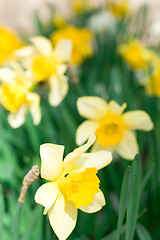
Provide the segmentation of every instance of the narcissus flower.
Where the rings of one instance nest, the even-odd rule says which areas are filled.
[[[87,0],[73,0],[72,2],[73,10],[75,14],[79,14],[93,10],[94,6]]]
[[[1,25],[0,26],[0,65],[4,63],[8,58],[12,58],[12,56],[11,56],[14,50],[18,49],[18,48],[22,47],[22,42],[18,36],[10,29]]]
[[[64,146],[52,144],[45,144],[41,145],[40,149],[41,161],[41,177],[51,182],[42,185],[37,191],[35,197],[35,201],[45,207],[44,214],[48,212],[50,223],[53,229],[60,240],[64,240],[70,235],[74,228],[76,224],[77,218],[77,210],[79,209],[85,212],[90,213],[96,212],[100,210],[105,204],[105,199],[103,194],[99,188],[100,181],[96,174],[98,170],[106,166],[111,162],[112,158],[111,153],[107,151],[101,151],[93,153],[85,153],[89,147],[93,144],[96,139],[95,135],[92,133],[89,138],[88,142],[84,145],[76,149],[65,157],[63,162]]]
[[[129,10],[129,4],[128,0],[111,0],[107,5],[112,14],[117,18],[121,18],[126,16],[129,12],[130,8]]]
[[[49,85],[50,92],[49,93],[49,103],[54,106],[57,106],[64,98],[68,91],[68,79],[65,75],[68,65],[67,65],[70,60],[71,56],[72,48],[72,44],[70,40],[63,39],[57,43],[54,49],[50,41],[50,40],[44,37],[38,36],[40,37],[35,37],[31,39],[32,45],[33,43],[33,48],[29,47],[24,48],[16,52],[17,55],[25,65],[32,73],[33,77],[37,83],[47,81]]]
[[[0,80],[2,83],[0,87],[0,103],[10,112],[8,116],[8,120],[10,124],[13,128],[16,128],[22,125],[24,122],[28,111],[30,111],[33,118],[33,124],[38,125],[41,119],[41,113],[39,103],[40,105],[40,98],[38,94],[34,93],[29,90],[33,85],[34,83],[28,72],[24,71],[17,63],[12,64],[12,69],[8,68],[1,68],[0,71]]]
[[[77,28],[73,26],[66,26],[66,27],[56,31],[51,35],[51,41],[53,42],[53,46],[57,44],[59,40],[64,39],[69,39],[71,40],[73,45],[73,49],[72,53],[71,62],[78,65],[83,63],[83,61],[87,58],[92,56],[93,50],[92,44],[93,36],[91,31],[87,29],[83,28]]]
[[[148,69],[148,65],[150,64],[154,57],[154,56],[153,52],[146,47],[140,42],[137,40],[132,40],[127,43],[123,44],[122,44],[118,47],[118,51],[120,54],[132,69],[137,70],[146,70]]]
[[[121,106],[114,101],[113,100],[108,103],[101,98],[97,97],[82,97],[78,99],[77,104],[78,110],[80,115],[88,119],[85,121],[78,127],[76,135],[76,141],[78,145],[84,143],[88,138],[91,132],[95,132],[98,141],[94,145],[92,151],[100,150],[105,149],[111,151],[116,151],[119,155],[128,160],[132,160],[138,151],[138,146],[135,135],[132,130],[140,130],[149,131],[153,129],[153,124],[149,116],[146,112],[138,110],[136,111],[129,111],[123,114],[123,112],[126,107],[126,102]]]

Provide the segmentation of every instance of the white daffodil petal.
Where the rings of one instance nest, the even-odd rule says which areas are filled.
[[[71,58],[72,52],[72,41],[68,39],[61,39],[57,44],[55,47],[54,52],[56,59],[61,62],[69,62]]]
[[[15,51],[14,52],[14,53],[17,57],[21,59],[31,57],[35,54],[35,50],[34,47],[30,46],[26,46],[28,47],[24,47],[19,49]]]
[[[138,110],[136,111],[130,111],[123,114],[124,124],[125,124],[127,128],[132,129],[142,130],[149,131],[153,129],[153,123],[150,117],[145,111]]]
[[[99,193],[98,191],[97,195],[96,193],[93,201],[88,207],[80,207],[80,211],[81,210],[84,212],[89,213],[93,213],[98,211],[106,204],[104,196],[101,190]]]
[[[99,123],[95,121],[87,120],[85,121],[81,124],[80,125],[77,129],[76,136],[76,141],[77,145],[80,145],[84,143],[89,137],[91,133],[91,132],[95,132],[95,131],[99,125]]]
[[[41,177],[47,180],[53,180],[57,178],[60,174],[62,170],[62,162],[64,150],[64,146],[60,145],[53,144],[47,143],[40,146],[41,164]]]
[[[89,96],[87,97],[82,97],[78,98],[77,103],[77,107],[80,115],[84,117],[85,118],[89,119],[98,120],[102,119],[106,114],[108,111],[108,105],[106,101],[99,97],[93,96]]]
[[[40,54],[44,56],[47,56],[51,54],[53,49],[52,50],[52,45],[49,39],[46,38],[41,36],[37,36],[39,37],[35,37],[31,38],[31,41]]]
[[[85,153],[82,155],[81,156],[75,164],[75,167],[79,169],[91,168],[94,167],[98,170],[103,168],[109,164],[112,160],[112,156],[111,152],[109,152],[104,150],[93,153]]]
[[[66,95],[68,91],[68,81],[67,81],[65,76],[61,76],[57,77],[56,75],[52,75],[49,79],[50,90],[49,97],[49,102],[52,106],[56,106],[60,104],[60,103],[64,98]]]
[[[57,66],[56,69],[59,76],[63,76],[65,73],[68,67],[67,64],[61,64]],[[66,79],[67,79],[67,78],[66,77]]]
[[[114,148],[114,146],[105,147],[100,145],[97,140],[93,145],[91,149],[91,153],[94,153],[95,152],[104,150],[109,152],[113,152]]]
[[[78,148],[77,148],[72,152],[67,155],[64,160],[63,165],[64,163],[64,168],[72,168],[76,162],[80,157],[82,154],[86,152],[91,145],[95,142],[96,138],[95,134],[93,133],[92,132],[86,144],[83,145]]]
[[[22,105],[15,113],[10,113],[8,116],[8,120],[9,124],[13,127],[11,128],[17,128],[21,126],[25,121],[26,116],[28,111],[28,108],[26,104]]]
[[[29,102],[29,107],[33,120],[34,125],[38,125],[40,123],[41,117],[40,99],[40,96],[38,94],[29,92],[27,96],[28,104]]]
[[[49,218],[50,223],[59,240],[66,240],[71,233],[75,227],[77,218],[77,210],[73,203],[64,198],[62,194],[60,193],[54,205],[50,208],[48,212]]]
[[[8,68],[1,68],[0,71],[0,80],[2,83],[13,84],[15,80],[13,79],[16,77],[16,73],[12,70]]]
[[[50,182],[45,184],[44,184],[40,187],[38,189],[35,195],[35,199],[36,203],[38,203],[45,207],[45,215],[49,209],[54,203],[59,193],[58,183],[56,182]]]
[[[118,115],[122,114],[122,113],[125,109],[127,105],[126,103],[122,103],[124,104],[121,106],[118,104],[113,100],[111,100],[108,105],[109,105],[109,108],[111,112]]]
[[[121,142],[117,144],[117,147],[116,145],[115,149],[121,157],[122,157],[129,160],[133,160],[135,156],[138,152],[139,151],[137,141],[135,135],[130,131],[125,131],[124,136]]]

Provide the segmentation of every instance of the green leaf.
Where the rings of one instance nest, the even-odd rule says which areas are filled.
[[[13,220],[12,235],[12,240],[17,240],[19,239],[20,223],[21,223],[22,211],[23,203],[18,202],[17,205],[15,219]]]
[[[141,162],[138,154],[136,156],[131,167],[132,176],[131,189],[128,203],[127,210],[126,230],[126,240],[131,240],[133,239],[136,226],[137,217],[138,213],[139,204],[140,200],[141,186]]]
[[[128,200],[130,195],[131,187],[131,181],[132,177],[131,173],[131,169],[132,168],[128,167],[125,172],[125,174],[123,180],[121,191],[120,198],[119,210],[118,223],[117,234],[117,238],[115,239],[119,240],[120,238],[121,230],[125,214],[127,208]]]
[[[4,212],[5,211],[4,208],[4,201],[3,192],[2,185],[0,185],[0,235],[2,240],[3,238],[3,226]]]
[[[136,228],[136,232],[138,236],[139,240],[152,240],[152,238],[146,228],[141,224],[137,224]]]
[[[145,176],[144,177],[142,181],[141,187],[141,191],[142,193],[149,179],[150,178],[154,168],[154,165],[152,165],[149,169]]]

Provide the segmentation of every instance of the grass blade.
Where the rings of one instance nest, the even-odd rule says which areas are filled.
[[[152,238],[146,228],[141,224],[137,224],[136,228],[136,232],[138,236],[139,240],[152,240]]]
[[[3,226],[4,212],[5,211],[4,208],[4,201],[3,192],[2,185],[0,185],[0,235],[2,239],[3,237]]]
[[[121,191],[120,197],[119,212],[118,221],[117,234],[117,238],[115,239],[119,240],[120,239],[121,231],[122,226],[125,214],[127,208],[128,200],[130,195],[131,185],[131,181],[132,177],[131,173],[131,169],[132,168],[128,167],[125,172],[125,174],[123,180]]]
[[[131,240],[133,239],[136,226],[137,217],[139,205],[141,189],[141,163],[139,155],[136,155],[136,156],[131,167],[132,177],[131,188],[128,205],[127,207],[127,211],[126,230],[126,240]]]
[[[23,203],[19,203],[18,201],[16,211],[16,215],[14,221],[13,220],[12,235],[12,240],[18,240],[19,238],[20,225],[21,221],[22,211]]]

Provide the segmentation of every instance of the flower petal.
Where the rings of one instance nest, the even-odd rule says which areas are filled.
[[[57,44],[55,47],[54,53],[57,60],[61,62],[69,62],[71,58],[72,52],[72,41],[68,39],[61,39]]]
[[[50,40],[47,39],[47,38],[40,36],[36,37],[31,38],[31,41],[40,54],[44,56],[47,56],[51,54],[53,49],[52,50],[52,45],[50,41]]]
[[[40,99],[40,96],[38,94],[29,92],[27,96],[27,98],[29,105],[30,110],[33,120],[34,125],[38,125],[40,123],[41,117]]]
[[[15,113],[10,113],[8,116],[8,120],[9,124],[13,127],[11,128],[17,128],[21,126],[25,121],[26,116],[28,111],[28,108],[26,104],[22,105]]]
[[[124,124],[125,124],[127,128],[132,129],[142,130],[149,131],[153,129],[153,123],[149,115],[144,111],[143,111],[137,110],[139,111],[130,111],[123,114]]]
[[[50,182],[45,184],[44,184],[40,187],[38,189],[35,195],[35,199],[36,203],[38,203],[45,207],[45,215],[49,209],[54,203],[59,193],[58,183],[56,182]]]
[[[56,106],[60,104],[61,100],[62,101],[66,95],[68,91],[68,78],[65,76],[59,76],[59,77],[55,75],[52,75],[49,79],[50,90],[49,97],[49,102],[52,106]]]
[[[84,168],[90,168],[94,167],[98,170],[103,168],[109,164],[112,160],[112,156],[111,152],[110,152],[103,150],[101,151],[100,151],[93,153],[84,153],[78,160],[75,164],[75,167],[79,169]]]
[[[92,132],[86,144],[83,145],[78,148],[77,148],[72,152],[67,155],[64,160],[63,165],[64,163],[64,168],[65,168],[69,169],[73,167],[76,162],[80,157],[82,154],[86,152],[91,145],[95,142],[96,138],[95,134],[93,133]]]
[[[26,46],[26,47],[21,48],[15,51],[14,52],[14,53],[17,57],[21,59],[21,58],[24,59],[22,58],[27,58],[33,56],[35,54],[35,50],[34,47],[30,46]]]
[[[122,157],[129,160],[133,160],[135,156],[138,152],[139,150],[136,138],[134,134],[130,131],[125,131],[124,136],[121,142],[117,144],[117,147],[116,145],[115,149],[121,157]]]
[[[88,120],[85,121],[81,124],[80,125],[77,129],[76,136],[76,141],[77,145],[80,145],[84,143],[89,137],[91,132],[95,132],[95,131],[97,128],[99,124],[97,123],[99,122]]]
[[[106,101],[99,97],[93,96],[89,96],[87,97],[82,97],[78,98],[77,103],[77,107],[80,115],[84,117],[85,118],[89,119],[98,120],[102,119],[106,114],[108,110],[108,105]]]
[[[77,210],[73,203],[64,198],[62,194],[60,192],[59,195],[54,205],[50,208],[48,212],[49,218],[50,223],[53,229],[57,236],[60,240],[65,240],[71,233],[75,227],[77,219]]]
[[[121,107],[119,104],[118,104],[113,100],[111,100],[108,105],[109,105],[109,108],[112,113],[120,115],[121,113],[122,115],[122,113],[125,109],[127,105],[126,103],[123,103]]]
[[[93,213],[98,211],[106,204],[104,196],[101,190],[99,193],[98,191],[97,195],[96,193],[93,201],[88,207],[80,207],[80,211],[81,210],[84,212],[89,213]]]
[[[14,82],[14,78],[16,77],[16,73],[12,70],[8,68],[4,68],[4,67],[0,69],[0,81],[4,83],[11,84],[15,83]]]
[[[64,150],[64,147],[65,146],[53,144],[47,143],[40,146],[41,164],[41,177],[47,180],[55,180],[60,174],[62,170],[62,162]]]

